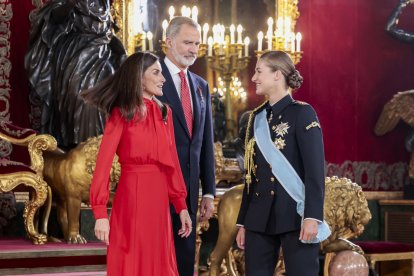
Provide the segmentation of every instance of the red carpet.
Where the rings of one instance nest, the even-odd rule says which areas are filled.
[[[48,243],[44,245],[33,245],[30,241],[21,239],[14,239],[12,240],[0,240],[0,275],[9,275],[6,273],[13,269],[19,270],[26,269],[35,269],[31,275],[63,275],[67,276],[72,275],[76,276],[85,275],[106,275],[99,271],[95,270],[104,270],[106,263],[106,247],[103,243],[93,242],[81,245],[75,245],[63,243]],[[10,273],[10,275],[28,275],[25,270],[20,273]],[[85,267],[85,272],[79,272],[82,267]],[[56,272],[52,274],[45,272],[52,272]],[[69,273],[66,271],[75,271]]]

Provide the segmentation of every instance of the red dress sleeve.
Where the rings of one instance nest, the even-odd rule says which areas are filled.
[[[109,176],[113,160],[115,154],[120,140],[124,125],[124,121],[118,108],[115,108],[112,112],[110,118],[106,123],[96,162],[96,166],[94,172],[90,189],[90,202],[95,219],[108,218],[107,211],[107,204],[109,196]]]
[[[171,155],[174,163],[174,169],[171,176],[171,180],[168,185],[168,193],[170,202],[172,203],[176,211],[176,213],[180,213],[183,209],[187,209],[186,200],[187,192],[180,165],[178,157],[177,152],[174,133],[174,127],[172,117],[172,113],[170,108],[168,108],[168,119],[167,123],[170,137],[171,141],[170,146]]]

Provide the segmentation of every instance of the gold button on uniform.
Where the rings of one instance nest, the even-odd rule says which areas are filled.
[[[272,189],[270,192],[271,196],[274,196],[275,194],[275,193]]]
[[[272,177],[270,178],[271,182],[274,182],[276,180],[274,179],[276,178]]]

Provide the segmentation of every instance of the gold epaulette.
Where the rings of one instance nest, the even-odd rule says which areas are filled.
[[[310,105],[307,103],[302,101],[298,101],[296,100],[295,102],[300,105]]]

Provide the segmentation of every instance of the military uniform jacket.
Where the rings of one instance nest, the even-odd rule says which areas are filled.
[[[246,145],[254,136],[254,118],[256,114],[266,109],[272,141],[291,164],[305,185],[305,201],[304,218],[311,218],[323,221],[324,181],[324,155],[322,133],[316,113],[310,105],[302,102],[295,101],[288,95],[272,106],[267,102],[252,112],[247,132]],[[296,210],[296,203],[287,193],[272,173],[270,164],[265,160],[256,143],[253,148],[252,159],[254,164],[251,175],[251,185],[245,185],[237,224],[242,225],[248,230],[270,234],[278,234],[298,230],[301,226],[301,219]],[[248,158],[247,151],[245,158]],[[285,168],[276,168],[282,170]]]

